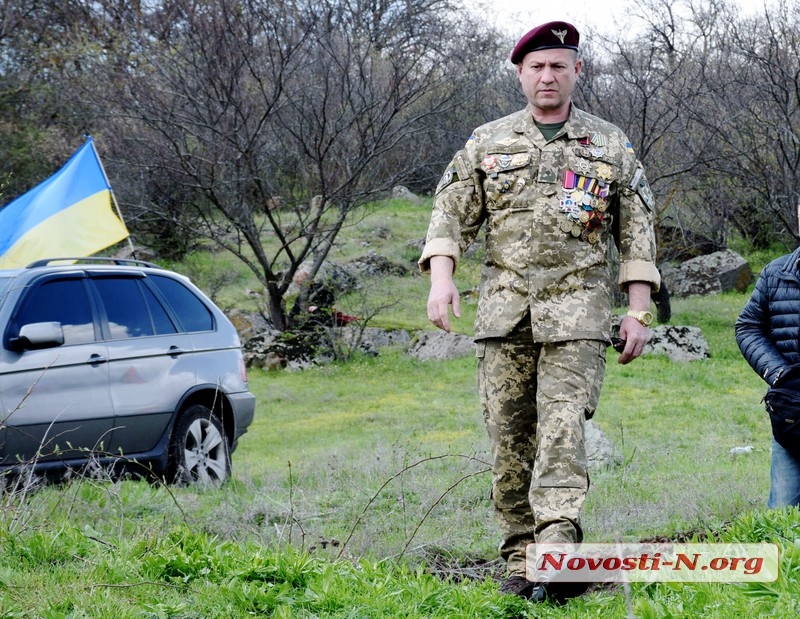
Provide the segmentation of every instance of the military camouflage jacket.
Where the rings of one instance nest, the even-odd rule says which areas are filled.
[[[645,281],[657,291],[661,280],[654,263],[653,198],[641,166],[623,132],[614,125],[573,107],[564,128],[547,143],[534,122],[529,108],[479,127],[449,164],[437,188],[425,246],[419,264],[427,272],[431,256],[449,255],[456,263],[485,223],[486,249],[475,328],[475,339],[506,336],[530,309],[534,337],[540,342],[579,339],[606,339],[610,336],[611,286],[607,246],[610,237],[616,241],[620,257],[619,285],[624,289],[629,281]]]

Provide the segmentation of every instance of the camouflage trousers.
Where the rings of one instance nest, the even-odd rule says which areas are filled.
[[[525,546],[535,542],[581,542],[580,514],[589,486],[584,436],[585,421],[592,416],[597,404],[605,370],[605,343],[598,340],[581,340],[547,343],[533,342],[529,320],[524,320],[508,337],[477,341],[479,391],[486,427],[490,441],[493,469],[492,490],[494,504],[502,535],[500,551],[508,566],[509,573],[525,575]]]

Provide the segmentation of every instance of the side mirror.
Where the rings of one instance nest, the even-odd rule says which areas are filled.
[[[62,325],[58,322],[42,322],[38,323],[32,323],[24,325],[20,328],[18,336],[9,339],[9,346],[13,351],[21,352],[25,350],[49,348],[60,346],[64,344],[64,335]]]

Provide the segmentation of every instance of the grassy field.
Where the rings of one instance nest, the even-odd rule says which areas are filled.
[[[250,371],[251,389],[258,398],[257,418],[234,455],[234,480],[220,488],[168,488],[143,482],[82,479],[20,495],[0,495],[0,618],[25,617],[61,618],[362,617],[672,617],[795,616],[800,608],[800,515],[796,510],[768,511],[769,426],[760,401],[765,387],[741,358],[733,337],[733,324],[747,297],[746,293],[674,300],[672,324],[698,326],[710,343],[710,359],[680,364],[660,356],[646,356],[627,366],[618,365],[610,351],[606,382],[595,421],[622,455],[620,464],[594,470],[585,516],[587,542],[713,536],[724,541],[776,541],[782,550],[782,579],[766,585],[658,584],[600,588],[563,606],[534,606],[497,594],[497,532],[491,509],[485,438],[475,390],[475,359],[468,358],[442,362],[418,362],[399,349],[385,349],[380,355],[298,372]],[[406,243],[423,237],[428,208],[393,202],[352,228],[333,258],[344,261],[373,250],[412,267],[414,256]],[[341,310],[354,313],[376,299],[391,300],[391,309],[372,320],[375,327],[425,329],[426,278],[412,275],[371,283],[371,299],[358,295],[340,300]],[[461,264],[457,284],[465,291],[475,286],[478,261]],[[468,302],[455,330],[469,334],[475,307]],[[233,304],[237,291],[224,290],[220,299]],[[733,456],[732,448],[752,446],[751,452]],[[769,256],[758,256],[757,269]]]

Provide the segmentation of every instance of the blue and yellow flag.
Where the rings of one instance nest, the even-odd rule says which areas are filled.
[[[113,211],[111,189],[90,136],[86,142],[58,172],[39,185],[0,209],[0,269],[21,268],[35,260],[46,258],[89,256],[126,238],[129,234],[124,223]]]

